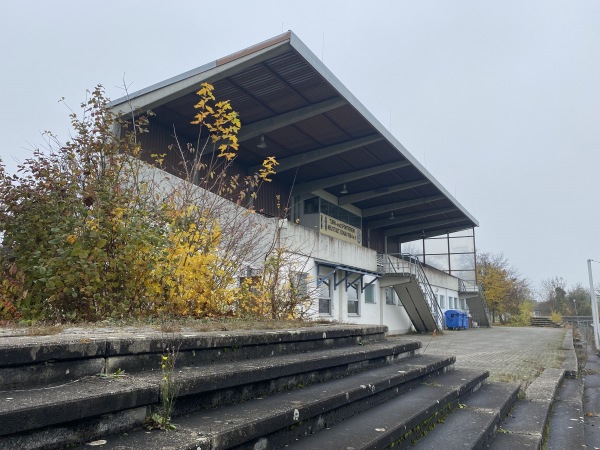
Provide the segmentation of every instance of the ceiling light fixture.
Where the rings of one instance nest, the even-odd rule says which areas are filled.
[[[343,185],[342,191],[341,189],[340,194],[347,194],[348,192],[345,182]]]
[[[260,140],[261,141],[257,144],[257,148],[264,149],[268,148],[267,147],[267,144],[266,144],[264,135],[261,135]]]

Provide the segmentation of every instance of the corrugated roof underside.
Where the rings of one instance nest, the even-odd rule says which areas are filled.
[[[279,183],[295,186],[386,164],[407,161],[406,156],[379,132],[380,126],[367,119],[354,100],[342,99],[336,88],[295,49],[291,46],[274,56],[260,59],[238,72],[233,71],[213,82],[218,99],[229,99],[234,110],[238,111],[243,126],[262,124],[264,120],[278,120],[282,114],[293,114],[337,99],[346,100],[345,104],[316,112],[308,118],[302,117],[270,128],[264,132],[267,149],[257,148],[260,132],[242,141],[238,159],[239,163],[249,166],[260,164],[265,157],[274,155],[280,160],[343,143],[350,143],[359,138],[378,136],[380,140],[366,144],[275,174]],[[438,196],[442,193],[434,182],[389,193],[401,184],[428,180],[419,168],[412,164],[345,182],[349,195],[377,190],[378,195],[356,200],[351,204],[363,210],[380,206]],[[198,97],[192,93],[168,102],[155,110],[163,128],[170,129],[176,124],[178,134],[192,140],[197,139],[198,127],[189,124],[195,113],[194,107]],[[407,220],[408,225],[448,219],[463,218],[456,226],[474,226],[472,221],[446,194],[444,199],[414,204],[401,210],[401,214],[414,214],[441,209],[456,208],[434,215],[429,219]],[[342,183],[321,187],[333,195],[340,196]],[[383,219],[390,212],[386,211],[367,219],[371,221]],[[440,227],[433,227],[439,233]]]

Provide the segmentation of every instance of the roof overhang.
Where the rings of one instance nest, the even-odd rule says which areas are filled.
[[[139,91],[111,103],[113,110],[127,115],[132,111],[152,109],[156,114],[154,119],[170,130],[176,125],[178,135],[195,140],[198,130],[189,123],[194,114],[195,94],[202,82],[213,83],[218,98],[229,99],[241,118],[239,163],[254,171],[267,156],[274,155],[281,164],[274,178],[292,189],[292,194],[305,196],[324,191],[338,199],[339,206],[362,211],[365,226],[381,229],[387,237],[393,237],[401,242],[444,234],[478,226],[478,222],[354,96],[292,32],[287,32],[254,46]],[[263,135],[268,146],[266,150],[256,147]]]

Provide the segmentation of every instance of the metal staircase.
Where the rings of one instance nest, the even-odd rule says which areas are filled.
[[[445,321],[444,316],[431,287],[419,259],[409,254],[378,254],[378,270],[381,274],[380,287],[393,287],[417,332],[432,332],[436,330],[442,332],[445,328]]]
[[[459,283],[459,298],[467,300],[466,301],[473,320],[477,322],[479,326],[487,327],[491,326],[490,313],[488,305],[483,287],[479,284],[470,283],[460,280]]]

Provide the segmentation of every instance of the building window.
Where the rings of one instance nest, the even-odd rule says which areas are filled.
[[[386,304],[390,305],[394,305],[395,303],[395,293],[393,288],[392,287],[389,287],[385,288],[385,294]]]
[[[321,283],[320,283],[318,288],[319,302],[319,314],[331,314],[331,282],[329,278],[325,279],[320,279]]]
[[[348,286],[347,291],[348,315],[359,315],[359,301],[358,290],[359,288],[357,284],[352,284]]]
[[[440,306],[441,308],[445,308],[446,307],[445,304],[445,300],[444,295],[439,295],[439,300]]]
[[[342,221],[355,227],[360,229],[362,225],[362,221],[361,217],[354,214],[338,206],[323,199],[320,199],[320,212],[329,216],[335,219]]]
[[[366,287],[364,291],[365,303],[370,303],[372,304],[376,303],[375,294],[375,286],[372,284]]]
[[[304,200],[304,214],[314,214],[319,213],[319,197],[315,197],[310,199]]]
[[[309,291],[308,286],[309,274],[302,272],[297,272],[293,274],[292,283],[292,287],[295,292],[296,296],[298,300],[306,300],[309,296]]]

